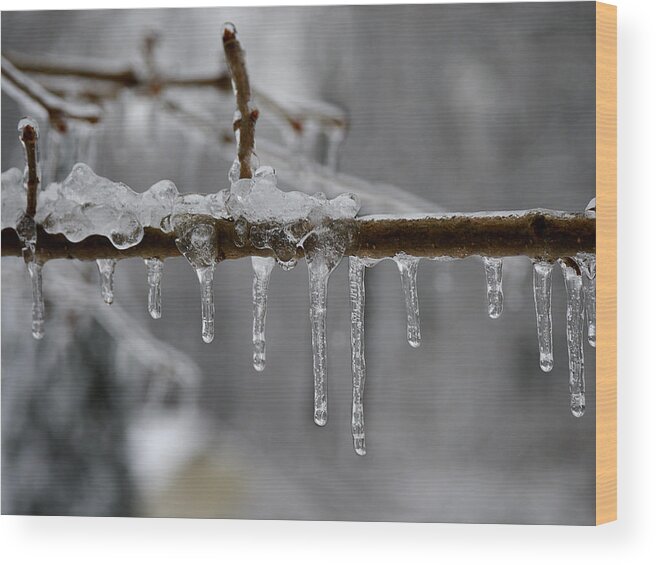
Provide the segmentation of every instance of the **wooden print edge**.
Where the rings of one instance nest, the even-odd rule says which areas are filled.
[[[617,516],[617,366],[616,355],[617,331],[616,327],[617,313],[616,299],[617,287],[617,235],[616,230],[617,198],[617,6],[596,2],[596,164],[597,274],[596,425],[596,525],[616,520]]]

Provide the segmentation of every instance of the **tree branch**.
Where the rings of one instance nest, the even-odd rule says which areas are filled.
[[[245,58],[244,53],[236,34],[236,30],[232,24],[226,24],[224,28],[223,43],[225,57],[231,76],[239,114],[233,125],[235,132],[239,130],[238,141],[238,158],[240,166],[240,178],[252,178],[253,174],[251,163],[255,144],[255,124],[259,116],[258,110],[250,106],[251,91],[249,79],[245,64]]]
[[[8,87],[19,93],[19,97],[26,97],[46,112],[51,123],[60,131],[65,132],[67,128],[66,120],[71,119],[85,121],[91,123],[97,123],[100,119],[101,111],[97,106],[84,104],[73,104],[51,93],[38,83],[14,67],[6,58],[2,56],[1,63],[1,70],[3,81],[3,87]]]
[[[464,258],[477,255],[498,257],[521,256],[552,261],[559,258],[574,256],[580,252],[596,253],[595,220],[582,214],[567,214],[533,209],[524,213],[491,215],[468,214],[419,218],[404,218],[376,216],[334,221],[334,229],[349,223],[354,229],[352,239],[346,250],[346,255],[376,258],[390,257],[402,252],[414,256]],[[63,235],[47,233],[39,226],[36,251],[40,260],[61,259],[95,260],[101,258],[122,259],[136,257],[159,257],[163,259],[180,255],[175,243],[175,234],[147,228],[143,239],[139,244],[124,250],[117,249],[104,236],[92,236],[78,243],[69,242]],[[210,222],[215,225],[218,239],[219,259],[237,259],[252,256],[272,256],[270,249],[257,249],[248,242],[242,248],[235,245],[234,222],[199,216],[192,221]],[[21,256],[22,245],[13,229],[4,229],[2,233],[2,256]],[[304,251],[299,247],[297,254],[302,257]]]
[[[103,69],[100,65],[82,64],[68,64],[53,60],[19,54],[12,53],[4,56],[14,67],[25,73],[32,73],[61,78],[73,78],[116,83],[123,87],[130,88],[147,87],[147,82],[130,66],[123,66]],[[159,77],[158,83],[162,88],[171,87],[214,87],[222,91],[228,91],[230,87],[230,76],[226,73],[219,73],[214,75],[180,77],[170,76]]]
[[[37,195],[40,182],[38,174],[37,148],[38,134],[36,129],[32,125],[28,124],[22,128],[21,139],[24,148],[26,165],[28,172],[26,183],[27,196],[26,211],[26,215],[33,219],[36,215],[37,201]]]

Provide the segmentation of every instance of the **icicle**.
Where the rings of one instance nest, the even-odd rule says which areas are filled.
[[[102,298],[106,304],[110,305],[113,303],[114,295],[114,273],[117,261],[114,259],[97,259],[96,261],[100,275],[101,291]]]
[[[501,258],[487,257],[483,257],[487,289],[488,311],[489,316],[494,319],[499,318],[503,309],[502,273],[503,260]]]
[[[545,372],[550,372],[553,367],[552,324],[551,301],[552,276],[553,264],[546,262],[535,262],[533,265],[533,290],[536,314],[538,342],[540,361],[540,368]]]
[[[208,344],[214,339],[214,308],[213,277],[218,253],[216,233],[213,225],[205,223],[190,227],[175,239],[177,247],[189,262],[196,273],[200,284],[201,296],[202,338]]]
[[[593,347],[596,347],[596,258],[595,254],[579,253],[576,259],[583,275],[583,297],[587,322],[587,336],[589,344]]]
[[[253,301],[253,365],[256,371],[263,371],[265,367],[266,355],[265,328],[267,305],[267,294],[272,270],[276,263],[276,259],[269,257],[258,257],[254,256],[251,258],[254,274],[252,291]]]
[[[201,294],[201,308],[202,330],[202,338],[205,343],[209,343],[213,341],[214,337],[214,318],[215,312],[213,290],[213,285],[214,265],[197,268],[196,273],[200,284]]]
[[[574,416],[581,417],[585,410],[585,389],[583,339],[584,311],[582,297],[582,277],[573,261],[560,259],[559,262],[563,273],[567,296],[567,337],[569,366],[570,409]]]
[[[420,258],[414,257],[402,253],[397,255],[393,258],[400,272],[403,290],[405,298],[407,321],[407,337],[408,343],[415,348],[420,347],[421,339],[419,309],[416,277]]]
[[[158,258],[149,258],[144,260],[147,271],[148,291],[148,311],[153,319],[157,319],[161,318],[161,312],[162,308],[161,301],[161,282],[163,271],[163,261]]]
[[[35,260],[30,262],[26,265],[31,279],[33,300],[32,305],[32,334],[35,339],[41,339],[44,335],[44,301],[42,287],[42,263]]]
[[[313,357],[314,393],[314,420],[317,425],[324,426],[327,422],[326,343],[327,286],[330,272],[323,268],[314,266],[314,263],[308,263],[310,298],[310,311]]]
[[[352,392],[352,410],[351,427],[355,452],[361,456],[366,454],[363,399],[366,374],[366,366],[364,352],[364,322],[365,294],[364,277],[365,267],[370,267],[377,264],[380,260],[366,259],[351,256],[349,260],[349,291],[351,307],[351,350],[353,387]]]
[[[341,260],[351,235],[347,225],[342,232],[330,227],[317,219],[316,228],[301,242],[304,248],[309,277],[310,311],[313,357],[314,399],[314,420],[317,425],[324,426],[327,422],[327,359],[326,332],[327,290],[329,277]]]

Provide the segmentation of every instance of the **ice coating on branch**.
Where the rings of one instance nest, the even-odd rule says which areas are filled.
[[[533,263],[533,290],[536,314],[538,343],[540,360],[540,368],[545,372],[552,371],[553,365],[552,326],[551,297],[553,264],[548,262],[539,261]]]
[[[110,305],[113,303],[114,295],[114,274],[117,260],[113,259],[97,259],[96,261],[99,272],[100,278],[101,294],[103,299],[106,304]]]
[[[352,388],[352,408],[351,427],[354,449],[357,454],[362,456],[366,454],[366,449],[363,400],[366,375],[366,367],[364,351],[365,311],[365,290],[364,279],[365,267],[373,267],[379,260],[350,256],[349,261],[349,293],[351,309],[351,334]]]
[[[576,258],[577,263],[581,269],[583,286],[583,296],[587,326],[587,338],[589,343],[592,347],[596,347],[596,256],[593,254],[583,253],[579,253]]]
[[[148,258],[144,260],[147,271],[148,293],[148,309],[149,313],[153,319],[157,319],[161,318],[162,305],[161,304],[161,282],[163,271],[163,261],[158,258]]]
[[[53,183],[43,192],[42,203],[36,218],[48,233],[63,233],[70,241],[78,242],[93,234],[99,234],[108,237],[117,249],[125,249],[138,243],[143,238],[143,228],[135,211],[139,209],[139,196],[127,186],[96,175],[88,165],[78,163],[62,183]]]
[[[266,356],[265,327],[266,318],[268,289],[272,270],[276,263],[275,259],[268,257],[258,257],[254,256],[251,258],[254,274],[252,291],[253,301],[253,333],[252,337],[253,345],[253,366],[258,371],[263,371],[265,367]]]
[[[28,272],[31,280],[32,290],[32,334],[35,339],[41,339],[44,335],[44,317],[45,311],[42,284],[42,263],[35,260],[27,263]]]
[[[501,258],[487,257],[483,257],[487,290],[488,312],[489,316],[494,319],[499,318],[503,309],[502,273],[503,260]]]
[[[92,235],[104,235],[119,249],[126,249],[141,242],[145,228],[150,227],[168,232],[177,231],[179,226],[186,224],[191,215],[205,215],[217,219],[233,219],[243,230],[239,238],[245,243],[250,239],[257,248],[272,248],[281,267],[292,268],[296,262],[296,249],[320,220],[354,218],[360,207],[359,199],[353,193],[344,193],[330,200],[320,193],[312,195],[296,191],[286,192],[278,188],[275,173],[271,167],[259,167],[252,179],[238,179],[231,173],[231,188],[208,194],[180,194],[174,183],[167,180],[160,181],[141,194],[126,185],[100,176],[84,163],[77,163],[64,181],[52,183],[40,193],[39,205],[35,219],[47,232],[63,234],[69,241],[78,242]],[[23,175],[15,168],[2,173],[2,228],[16,228],[25,207],[25,194],[20,184]]]
[[[291,269],[296,263],[296,249],[303,241],[320,223],[334,219],[354,218],[359,210],[359,200],[354,194],[346,193],[329,200],[321,193],[311,195],[296,191],[284,191],[278,188],[275,172],[271,167],[264,166],[257,169],[252,179],[238,179],[234,174],[230,175],[231,187],[225,196],[225,205],[227,214],[234,219],[238,229],[236,245],[244,245],[248,238],[257,249],[272,249],[280,266]]]
[[[138,244],[143,238],[144,228],[150,227],[169,232],[173,231],[177,225],[185,222],[189,215],[207,215],[216,218],[227,218],[224,200],[225,192],[219,192],[207,195],[191,194],[180,195],[174,183],[167,180],[160,181],[141,194],[124,184],[99,176],[86,164],[78,163],[61,183],[52,183],[44,190],[40,192],[36,220],[48,233],[60,233],[73,242],[79,242],[91,235],[102,235],[108,238],[117,249],[125,249]],[[18,169],[11,169],[2,174],[2,226],[15,228],[25,207],[25,194],[18,184]]]
[[[569,364],[570,408],[573,416],[580,417],[584,414],[585,408],[584,350],[583,345],[584,310],[582,292],[582,277],[575,263],[568,259],[560,259],[559,261],[563,274],[566,290],[567,299],[566,328]]]
[[[214,339],[214,304],[213,281],[214,271],[217,260],[218,252],[216,230],[212,224],[200,223],[190,227],[184,226],[176,231],[177,235],[176,242],[177,247],[189,262],[196,273],[200,284],[201,298],[202,338],[208,344]]]
[[[416,277],[420,258],[401,253],[396,255],[393,259],[398,267],[400,273],[404,295],[406,308],[407,326],[407,337],[408,343],[415,348],[420,347],[421,339],[419,309]]]

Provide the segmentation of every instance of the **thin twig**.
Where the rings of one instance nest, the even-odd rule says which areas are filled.
[[[28,172],[26,182],[27,196],[26,211],[26,215],[33,219],[36,215],[37,197],[40,180],[38,174],[37,148],[38,136],[37,130],[31,125],[27,124],[22,128],[21,137],[21,141],[24,147],[26,164]]]
[[[61,78],[77,78],[95,81],[118,83],[121,87],[132,88],[147,87],[146,81],[130,66],[122,66],[114,68],[104,69],[99,65],[85,64],[68,64],[48,59],[12,53],[4,56],[16,68],[25,73],[31,73]],[[162,88],[173,87],[214,87],[222,91],[230,90],[230,78],[228,73],[218,73],[214,75],[190,76],[159,76],[159,84]]]
[[[255,142],[255,125],[259,115],[258,109],[250,107],[251,92],[249,79],[245,64],[245,56],[242,48],[237,38],[236,30],[232,24],[225,24],[223,38],[223,44],[226,62],[228,66],[232,80],[239,116],[235,121],[233,125],[235,132],[239,131],[238,140],[238,158],[240,165],[240,178],[251,178],[253,174],[251,163]]]
[[[595,253],[595,219],[581,214],[566,214],[541,210],[534,210],[515,214],[484,215],[470,214],[423,218],[371,217],[334,221],[332,228],[339,230],[352,227],[353,237],[346,250],[346,255],[376,258],[391,257],[399,253],[422,257],[440,257],[463,258],[471,256],[491,256],[495,257],[522,256],[544,260],[575,256],[579,252]],[[101,258],[121,259],[135,257],[174,257],[180,254],[175,244],[175,234],[147,228],[143,239],[139,244],[124,250],[116,249],[105,236],[91,236],[78,243],[69,242],[63,235],[47,233],[38,227],[37,252],[42,260],[63,259],[95,260]],[[256,249],[249,243],[242,247],[235,246],[234,222],[200,215],[195,220],[214,223],[217,234],[220,259],[237,259],[252,256],[272,256],[271,249]],[[21,256],[22,245],[13,229],[4,229],[2,233],[2,256]],[[303,256],[303,250],[299,247],[296,255]]]

